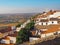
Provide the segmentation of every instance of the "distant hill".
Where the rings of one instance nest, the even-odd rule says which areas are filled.
[[[26,20],[30,18],[32,16],[36,14],[37,13],[16,13],[12,14],[0,14],[0,23],[10,23],[14,22],[14,23],[19,21],[23,19],[27,19]]]
[[[0,14],[0,18],[4,17],[15,16],[21,16],[26,17],[30,17],[36,14],[37,13],[16,13],[12,14]]]

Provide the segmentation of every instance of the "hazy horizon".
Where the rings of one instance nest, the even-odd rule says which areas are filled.
[[[38,13],[43,11],[47,11],[51,9],[54,10],[60,10],[60,5],[59,7],[60,3],[60,0],[0,0],[0,14],[15,13]]]

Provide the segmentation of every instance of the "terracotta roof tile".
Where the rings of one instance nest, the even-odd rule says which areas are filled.
[[[58,18],[50,18],[51,21],[58,21]]]
[[[36,31],[30,31],[34,37],[34,34],[35,36]]]
[[[40,22],[48,22],[48,19],[41,19]]]
[[[46,28],[49,30],[46,31],[42,31],[42,34],[50,33],[53,32],[60,31],[60,29],[59,31],[60,25],[52,25],[48,26],[50,28]]]
[[[10,40],[9,36],[5,36],[4,38],[1,39]]]
[[[18,32],[14,32],[14,34],[10,34],[7,36],[11,36],[14,37],[18,36]]]
[[[12,30],[11,27],[7,27],[9,28],[1,29],[0,28],[0,33],[4,33],[8,32]]]
[[[51,11],[51,9],[48,13],[47,11],[46,14],[37,15],[35,19],[36,20],[38,18],[44,18],[57,12],[58,11]]]

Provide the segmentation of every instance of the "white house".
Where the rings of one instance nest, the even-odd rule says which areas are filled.
[[[54,17],[56,17],[60,16],[60,12],[56,12],[55,14],[54,12]]]
[[[37,37],[30,37],[29,40],[30,42],[35,41],[41,39]]]
[[[53,14],[51,15],[49,15],[48,18],[55,18]]]
[[[48,25],[54,24],[58,24],[58,18],[50,18],[49,23],[48,21]]]
[[[52,33],[48,33],[44,34],[46,33],[42,34],[41,33],[41,38],[44,38],[54,35],[54,32],[50,32]]]
[[[47,31],[49,29],[39,29],[42,31]]]
[[[56,17],[60,16],[60,12],[56,12],[53,14],[48,16],[48,18],[58,18]]]
[[[39,23],[39,25],[47,25],[48,21],[48,19],[41,19]]]
[[[52,18],[48,19],[42,19],[38,22],[34,25],[47,25],[58,24],[58,18]]]
[[[7,36],[8,38],[3,39],[2,38],[1,43],[6,44],[12,44],[10,43],[15,44],[16,42],[16,37]]]
[[[10,40],[3,39],[2,38],[1,43],[6,44],[10,44]]]
[[[60,34],[60,31],[57,31],[58,34]]]
[[[45,18],[44,15],[39,18],[39,16],[36,16],[38,17],[34,19],[36,19],[35,24],[36,29],[38,29],[35,34],[36,35],[40,35],[41,38],[45,38],[51,36],[60,34],[60,29],[58,29],[60,26],[58,22],[59,20],[60,22],[60,12],[55,12],[51,14],[47,13],[47,16]],[[41,17],[42,17],[42,18],[41,19]]]
[[[16,30],[18,33],[21,29],[21,27],[17,27]]]
[[[1,42],[1,43],[6,44],[10,44],[10,41],[9,37],[6,37],[2,39]]]
[[[53,14],[51,14],[49,15],[49,14],[47,15],[47,17],[45,17],[43,16],[43,17],[41,17],[43,14],[41,16],[37,16],[36,21],[35,21],[36,24],[35,25],[51,25],[51,24],[58,24],[58,19],[60,19],[59,15],[60,16],[60,12],[57,11],[55,11],[55,13],[52,11]],[[48,19],[48,21],[45,20]],[[48,12],[47,12],[48,13]],[[46,15],[46,14],[45,15]],[[39,17],[40,17],[40,18]]]
[[[12,26],[11,28],[12,30],[16,30],[16,26]]]
[[[49,20],[48,25],[57,24],[58,24],[58,21],[50,21]]]
[[[10,40],[10,43],[15,44],[16,42],[16,37],[13,37],[9,36]]]
[[[41,38],[45,38],[47,36],[45,34],[41,34]]]

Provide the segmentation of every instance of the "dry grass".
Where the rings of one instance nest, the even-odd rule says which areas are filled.
[[[15,26],[19,23],[11,23],[7,24],[0,24],[0,27],[7,26]]]

